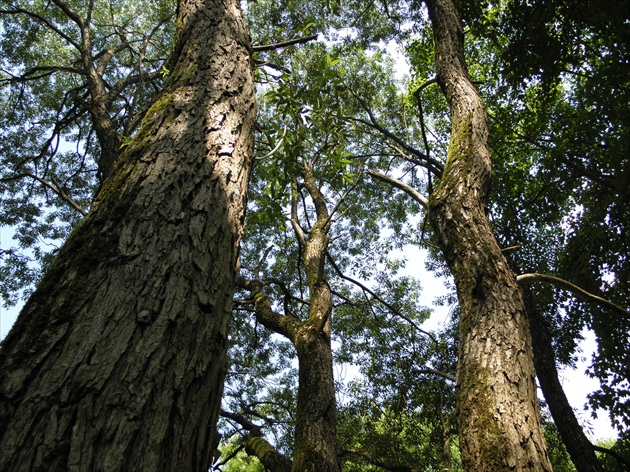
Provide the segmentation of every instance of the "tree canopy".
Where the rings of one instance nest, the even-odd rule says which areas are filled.
[[[309,349],[300,347],[300,333],[312,325],[323,331],[330,350],[330,370],[337,373],[332,386],[335,459],[342,470],[461,470],[470,458],[456,411],[463,408],[467,385],[463,368],[469,308],[463,300],[468,289],[474,307],[495,288],[469,261],[461,276],[456,270],[473,251],[455,239],[456,229],[470,227],[447,211],[440,216],[439,203],[463,188],[480,197],[479,217],[485,220],[524,293],[527,325],[522,339],[532,339],[537,373],[557,431],[546,416],[542,424],[554,470],[613,470],[625,459],[608,454],[599,469],[580,468],[569,444],[565,451],[558,390],[553,381],[557,368],[574,365],[583,331],[593,330],[598,344],[588,372],[601,386],[590,398],[590,410],[606,410],[624,443],[630,431],[630,301],[628,228],[630,116],[630,34],[628,1],[555,2],[550,0],[456,3],[466,59],[464,68],[487,113],[487,161],[492,163],[492,179],[448,181],[463,142],[477,142],[477,125],[456,114],[458,86],[448,83],[439,61],[446,53],[436,31],[441,1],[255,1],[241,3],[253,45],[258,107],[254,159],[230,331],[230,358],[222,404],[222,456],[214,462],[220,470],[286,470],[298,461],[303,386]],[[170,2],[8,0],[0,10],[0,118],[1,128],[0,223],[14,231],[15,244],[1,249],[0,290],[6,307],[28,296],[59,253],[63,241],[90,212],[96,197],[140,132],[143,120],[159,93],[174,78],[177,8]],[[432,295],[407,271],[419,262],[405,260],[400,251],[413,245],[427,254],[426,267],[439,276],[455,274],[443,303],[450,306],[449,324],[440,331],[422,328],[431,315]],[[347,382],[337,374],[350,367],[354,377]],[[471,127],[471,136],[458,137],[456,130]],[[475,213],[467,202],[462,215]],[[400,79],[401,63],[409,69]],[[464,165],[457,175],[472,171]]]

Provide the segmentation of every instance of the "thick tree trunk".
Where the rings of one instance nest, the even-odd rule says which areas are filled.
[[[323,332],[313,324],[306,321],[297,334],[296,346],[299,360],[299,380],[293,467],[293,472],[339,472],[336,446],[336,403],[333,372],[332,354],[329,334]]]
[[[226,333],[237,266],[253,140],[255,97],[250,43],[241,18],[237,0],[183,0],[179,6],[177,59],[165,88],[147,114],[139,133],[123,154],[113,175],[106,181],[89,215],[69,238],[1,346],[0,413],[0,471],[60,471],[119,470],[207,471],[212,458],[214,434],[226,361]]]
[[[597,458],[592,444],[586,436],[575,415],[571,406],[568,401],[558,377],[555,357],[549,333],[544,319],[536,308],[529,289],[524,288],[527,310],[531,327],[535,369],[541,388],[558,431],[578,472],[602,472],[602,468]]]
[[[451,108],[452,132],[447,163],[439,185],[429,201],[429,215],[444,255],[455,279],[461,311],[459,357],[457,377],[458,421],[463,464],[466,470],[475,471],[522,470],[551,471],[542,432],[536,390],[529,329],[522,293],[493,235],[485,210],[490,181],[491,160],[487,143],[488,131],[485,106],[469,80],[463,52],[463,31],[451,0],[426,0],[434,30],[436,49],[436,66],[438,81]]]

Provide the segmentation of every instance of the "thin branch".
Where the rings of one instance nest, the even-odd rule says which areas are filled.
[[[626,317],[630,317],[630,312],[622,307],[598,296],[590,293],[575,285],[563,279],[556,277],[542,274],[533,273],[529,274],[523,274],[516,277],[517,282],[521,283],[542,282],[546,282],[569,291],[573,293],[579,299],[596,303],[603,307],[610,309],[618,314]]]
[[[257,160],[262,160],[267,158],[274,154],[281,146],[285,138],[287,131],[287,127],[285,123],[281,138],[274,148],[266,154],[262,156],[254,158]]]
[[[238,447],[229,455],[222,461],[213,465],[213,470],[218,470],[220,471],[222,466],[226,465],[228,462],[238,455],[238,453],[242,451],[245,447],[244,445],[241,445]]]
[[[266,249],[257,266],[255,272],[254,276],[257,281],[260,279],[260,272],[262,269],[263,264],[265,263],[266,259],[271,251],[274,247],[273,243]]]
[[[419,117],[421,128],[421,132],[425,148],[425,152],[428,159],[430,153],[430,149],[427,137],[423,111],[422,102],[420,95],[423,89],[431,83],[431,80],[426,82],[414,92],[418,107]],[[437,82],[437,79],[432,79],[436,82]]]
[[[268,67],[283,73],[287,73],[289,74],[291,73],[290,69],[288,69],[284,67],[268,61],[264,61],[254,58],[254,64],[256,68],[261,68]]]
[[[53,179],[51,177],[51,182],[48,181],[34,174],[30,173],[26,173],[19,176],[11,177],[11,180],[15,180],[24,177],[29,177],[39,182],[45,186],[50,189],[74,209],[80,213],[83,217],[87,216],[87,212],[82,208],[64,192],[60,185]],[[2,180],[8,180],[7,178]]]
[[[11,79],[5,79],[8,81],[14,82],[21,81],[34,80],[45,77],[49,76],[55,72],[65,72],[77,74],[82,75],[87,75],[84,70],[78,69],[73,67],[63,66],[39,66],[28,69],[20,76],[14,76],[12,75]],[[37,72],[47,72],[44,74],[33,77],[30,77]],[[9,72],[3,71],[7,74]]]
[[[299,223],[297,207],[298,209],[298,192],[297,185],[294,181],[291,184],[292,195],[291,210],[291,223],[299,243],[305,245],[306,239],[303,229]]]
[[[298,44],[306,43],[317,39],[319,35],[316,34],[308,36],[289,40],[277,43],[262,45],[257,45],[251,47],[254,52],[261,52],[275,50]]]
[[[368,169],[367,168],[366,172],[373,177],[389,184],[405,192],[406,193],[419,203],[422,207],[427,208],[428,206],[428,199],[425,197],[412,187],[408,185],[397,179],[388,176],[379,172]]]
[[[350,92],[368,115],[370,122],[357,118],[345,118],[363,123],[374,128],[384,135],[398,144],[409,152],[417,156],[426,162],[425,166],[439,177],[442,173],[444,169],[443,164],[412,147],[403,140],[379,124],[371,109],[367,105],[363,99],[362,99],[349,88]]]
[[[390,148],[394,150],[405,160],[413,164],[426,168],[426,164],[420,160],[417,159],[407,154],[399,147],[389,142],[384,143]],[[391,154],[382,153],[381,156],[391,156]]]
[[[601,452],[610,455],[614,458],[620,463],[623,464],[630,469],[630,461],[627,460],[622,456],[618,453],[608,448],[602,447],[597,445],[593,445],[593,449],[598,452]]]
[[[282,280],[273,277],[271,278],[267,278],[261,281],[262,286],[267,286],[272,284],[278,286],[281,290],[285,296],[285,299],[289,299],[295,301],[304,305],[310,305],[310,302],[304,299],[295,296],[291,293],[286,285]]]
[[[19,8],[14,9],[4,9],[0,10],[0,14],[24,14],[33,18],[45,25],[57,34],[64,39],[78,50],[81,51],[80,45],[76,42],[73,39],[58,28],[52,22],[41,16],[25,9]]]
[[[351,187],[342,195],[333,208],[323,226],[327,226],[332,218],[339,209],[340,206],[350,193],[356,188],[360,181],[363,173],[363,169],[362,168],[355,181]],[[346,210],[340,214],[339,219],[344,214]]]
[[[432,374],[440,376],[444,378],[453,382],[456,382],[456,377],[446,373],[427,367],[425,367],[422,369],[415,372],[421,373]]]
[[[512,246],[511,246],[501,249],[502,252],[506,252],[514,250],[517,250],[521,248],[521,245],[514,245]]]
[[[437,345],[438,343],[437,339],[429,332],[419,327],[416,322],[415,322],[408,317],[404,315],[381,297],[362,283],[344,274],[338,266],[328,251],[327,250],[326,255],[333,268],[340,278],[352,283],[371,295],[375,299],[387,308],[390,312],[406,321],[419,332],[427,336]]]

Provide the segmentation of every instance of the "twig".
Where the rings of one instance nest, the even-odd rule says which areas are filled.
[[[506,252],[519,249],[521,248],[521,245],[515,245],[511,246],[501,249],[502,252]]]
[[[356,188],[360,181],[363,173],[363,169],[361,169],[355,181],[351,187],[347,189],[337,202],[334,207],[331,211],[328,217],[323,226],[326,227],[329,223],[332,218],[338,210],[340,206],[349,194]],[[347,210],[347,209],[339,215],[340,219]]]
[[[51,183],[42,178],[34,174],[30,173],[23,174],[39,182],[50,189],[55,193],[67,203],[74,209],[79,212],[83,217],[87,216],[87,212],[82,208],[73,200],[66,194],[60,186],[55,180],[51,178]]]
[[[371,295],[375,299],[387,308],[395,315],[405,320],[419,332],[427,336],[438,346],[438,340],[429,332],[421,328],[411,319],[401,313],[390,304],[373,291],[358,281],[344,274],[340,269],[328,251],[327,250],[326,256],[336,272],[341,278],[352,283]]]
[[[256,156],[256,160],[262,160],[267,158],[274,154],[281,146],[283,142],[286,135],[287,129],[287,128],[286,124],[285,124],[282,136],[281,138],[274,148],[269,152],[263,156],[257,157]]]

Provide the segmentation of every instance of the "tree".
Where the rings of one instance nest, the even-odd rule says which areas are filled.
[[[594,327],[600,341],[594,369],[604,386],[595,399],[610,410],[621,429],[628,426],[625,399],[627,316],[627,221],[624,158],[627,131],[624,24],[624,15],[586,14],[580,3],[572,9],[544,0],[498,4],[458,2],[459,15],[447,0],[421,2],[398,0],[363,2],[257,0],[246,7],[251,29],[268,43],[276,43],[289,32],[298,37],[306,30],[327,31],[335,46],[314,45],[302,56],[272,47],[256,48],[260,97],[269,104],[258,120],[260,158],[252,187],[242,275],[232,327],[233,359],[223,411],[225,422],[243,434],[235,446],[258,456],[267,468],[298,469],[325,459],[333,470],[341,457],[342,467],[412,468],[414,457],[431,466],[457,467],[457,443],[467,469],[548,469],[534,386],[530,331],[536,345],[534,362],[549,406],[576,465],[593,461],[592,451],[560,390],[554,363],[570,364],[583,326]],[[388,249],[409,242],[422,245],[432,253],[431,267],[454,274],[459,300],[452,317],[459,322],[460,338],[425,333],[418,325],[428,316],[419,303],[418,283],[396,275],[401,263],[388,259]],[[71,158],[51,151],[46,139],[32,139],[31,149],[48,151],[23,165],[17,152],[2,186],[19,192],[21,178],[38,181],[55,202],[71,209],[79,196],[87,209],[93,178],[80,183]],[[197,70],[176,70],[174,61],[152,63],[145,74],[158,74],[148,82],[131,72],[139,62],[121,60],[113,75],[135,77],[102,116],[131,108],[134,79],[149,91],[166,74],[167,87]],[[170,99],[157,98],[134,142],[128,143],[120,126],[115,135],[125,150],[119,168],[127,168],[151,137],[157,120],[172,130],[179,118]],[[360,359],[365,382],[356,382],[351,403],[340,408],[341,441],[334,441],[334,396],[331,363]],[[579,284],[616,302],[614,323],[596,309],[577,304],[562,291],[540,285],[541,280],[567,287],[575,260]],[[382,65],[381,40],[403,43],[412,63],[412,77],[404,94]],[[92,122],[64,105],[54,111],[62,129],[67,115],[81,143]],[[459,350],[457,396],[460,441],[452,439],[453,397],[446,379],[453,379],[454,351]],[[17,90],[24,84],[42,84],[14,64],[5,82]],[[79,52],[80,63],[104,61],[100,51],[119,46],[99,38],[94,52]],[[28,227],[45,213],[33,206],[23,213],[21,236],[38,234]],[[79,96],[84,111],[90,108],[89,85],[78,80],[68,101]],[[56,97],[66,97],[60,82],[49,82],[58,87],[32,111],[35,117]],[[112,21],[101,38],[121,38],[124,28]],[[106,183],[91,216],[113,199]],[[68,242],[79,255],[76,233],[94,227],[90,216]],[[126,222],[144,223],[143,214],[131,205]],[[141,303],[161,303],[161,297],[144,290]],[[130,124],[145,113],[141,105],[123,120]],[[133,241],[152,241],[157,232],[148,230]],[[309,413],[302,408],[308,396],[319,399]],[[10,127],[12,144],[28,133]],[[276,338],[257,324],[267,325],[291,341]],[[136,252],[126,252],[124,262],[135,265]],[[179,219],[173,217],[161,226],[179,228]],[[188,176],[170,187],[185,191]],[[19,106],[28,102],[20,94],[10,95]],[[607,96],[601,96],[600,83],[612,85]],[[76,65],[79,80],[92,72]],[[423,223],[416,222],[419,207],[426,209]],[[603,36],[603,25],[612,26],[608,41]],[[14,218],[19,200],[9,198]],[[533,20],[530,7],[541,13],[541,21]],[[60,36],[72,49],[73,35]],[[88,154],[98,163],[98,145]],[[567,457],[553,454],[554,466]],[[54,127],[54,136],[72,136]],[[302,330],[319,336],[295,337]],[[12,18],[24,18],[12,6]],[[65,13],[70,25],[82,26]],[[589,122],[587,132],[575,124]],[[170,259],[182,253],[168,249]],[[490,161],[495,169],[490,187]],[[351,34],[333,30],[351,27]],[[421,448],[411,442],[431,442]],[[70,72],[57,66],[55,74]]]
[[[0,415],[3,424],[1,470],[119,470],[123,468],[173,470],[208,470],[216,442],[214,435],[225,368],[226,334],[235,279],[253,140],[255,109],[251,48],[237,2],[192,1],[180,1],[173,64],[164,87],[147,112],[139,132],[126,147],[113,174],[104,183],[87,217],[73,232],[22,311],[17,323],[1,345],[0,358],[5,373],[0,384]],[[83,18],[90,19],[90,3]]]
[[[464,467],[468,470],[504,470],[515,467],[519,470],[551,470],[542,434],[536,391],[530,333],[522,293],[492,232],[486,213],[490,174],[490,154],[487,142],[488,130],[485,107],[469,79],[463,50],[463,31],[454,6],[450,1],[437,0],[427,2],[434,30],[437,79],[451,108],[452,132],[447,163],[439,185],[429,201],[429,215],[442,251],[455,279],[461,312],[458,375],[458,419]]]
[[[61,245],[74,225],[87,213],[98,188],[113,169],[121,150],[136,131],[151,101],[163,83],[172,46],[175,10],[172,2],[136,2],[133,7],[124,3],[99,0],[87,6],[61,1],[47,3],[13,0],[4,3],[0,13],[3,34],[0,43],[2,54],[0,78],[3,105],[0,114],[3,138],[0,147],[2,170],[1,223],[13,227],[17,246],[3,249],[0,284],[5,306],[15,304],[20,289],[28,293],[53,258],[55,245]]]
[[[503,97],[492,104],[495,173],[492,212],[496,232],[503,246],[513,248],[508,255],[516,271],[550,273],[576,283],[593,293],[619,304],[603,309],[595,303],[586,304],[569,299],[565,292],[535,284],[527,287],[537,375],[552,416],[578,470],[601,470],[599,463],[561,388],[555,364],[571,365],[582,330],[587,327],[597,334],[599,348],[594,357],[592,375],[596,370],[603,388],[592,397],[594,407],[606,405],[621,433],[626,428],[623,385],[628,372],[618,363],[622,356],[614,347],[626,343],[629,318],[620,307],[627,306],[627,246],[623,236],[628,224],[627,214],[621,207],[627,196],[626,186],[621,184],[627,177],[620,160],[627,152],[627,114],[618,109],[628,92],[624,61],[628,54],[628,35],[623,25],[627,4],[591,4],[586,10],[584,4],[561,5],[543,1],[527,4],[515,0],[502,13],[488,15],[484,21],[473,23],[475,31],[493,45],[495,61],[501,67],[490,66],[483,75],[502,84]]]

